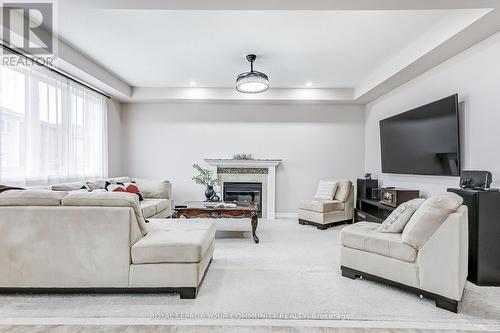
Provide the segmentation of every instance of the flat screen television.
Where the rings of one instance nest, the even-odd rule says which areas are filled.
[[[380,121],[381,154],[382,168],[382,173],[404,174],[460,176],[460,143],[459,124],[458,95],[456,94],[431,103]]]

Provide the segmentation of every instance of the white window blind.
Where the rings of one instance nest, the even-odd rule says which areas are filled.
[[[12,67],[0,66],[0,184],[19,185],[39,185],[93,178],[105,178],[107,174],[107,110],[105,98],[98,94],[57,74],[37,66],[23,67]]]

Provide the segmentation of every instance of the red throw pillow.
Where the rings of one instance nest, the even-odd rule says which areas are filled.
[[[142,195],[138,186],[134,183],[114,183],[106,182],[106,184],[105,189],[109,192],[121,192],[132,193],[138,195],[140,201],[144,200],[143,199]]]

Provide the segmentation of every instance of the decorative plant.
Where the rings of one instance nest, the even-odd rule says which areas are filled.
[[[211,170],[205,169],[201,167],[197,164],[193,164],[193,169],[198,172],[198,175],[192,177],[192,180],[197,184],[203,185],[206,186],[211,186],[219,184],[217,179],[213,177],[213,173]]]

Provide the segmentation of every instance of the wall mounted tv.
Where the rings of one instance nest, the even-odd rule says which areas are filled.
[[[431,103],[380,121],[382,173],[405,174],[460,176],[460,143],[459,124],[458,95],[456,94]]]

